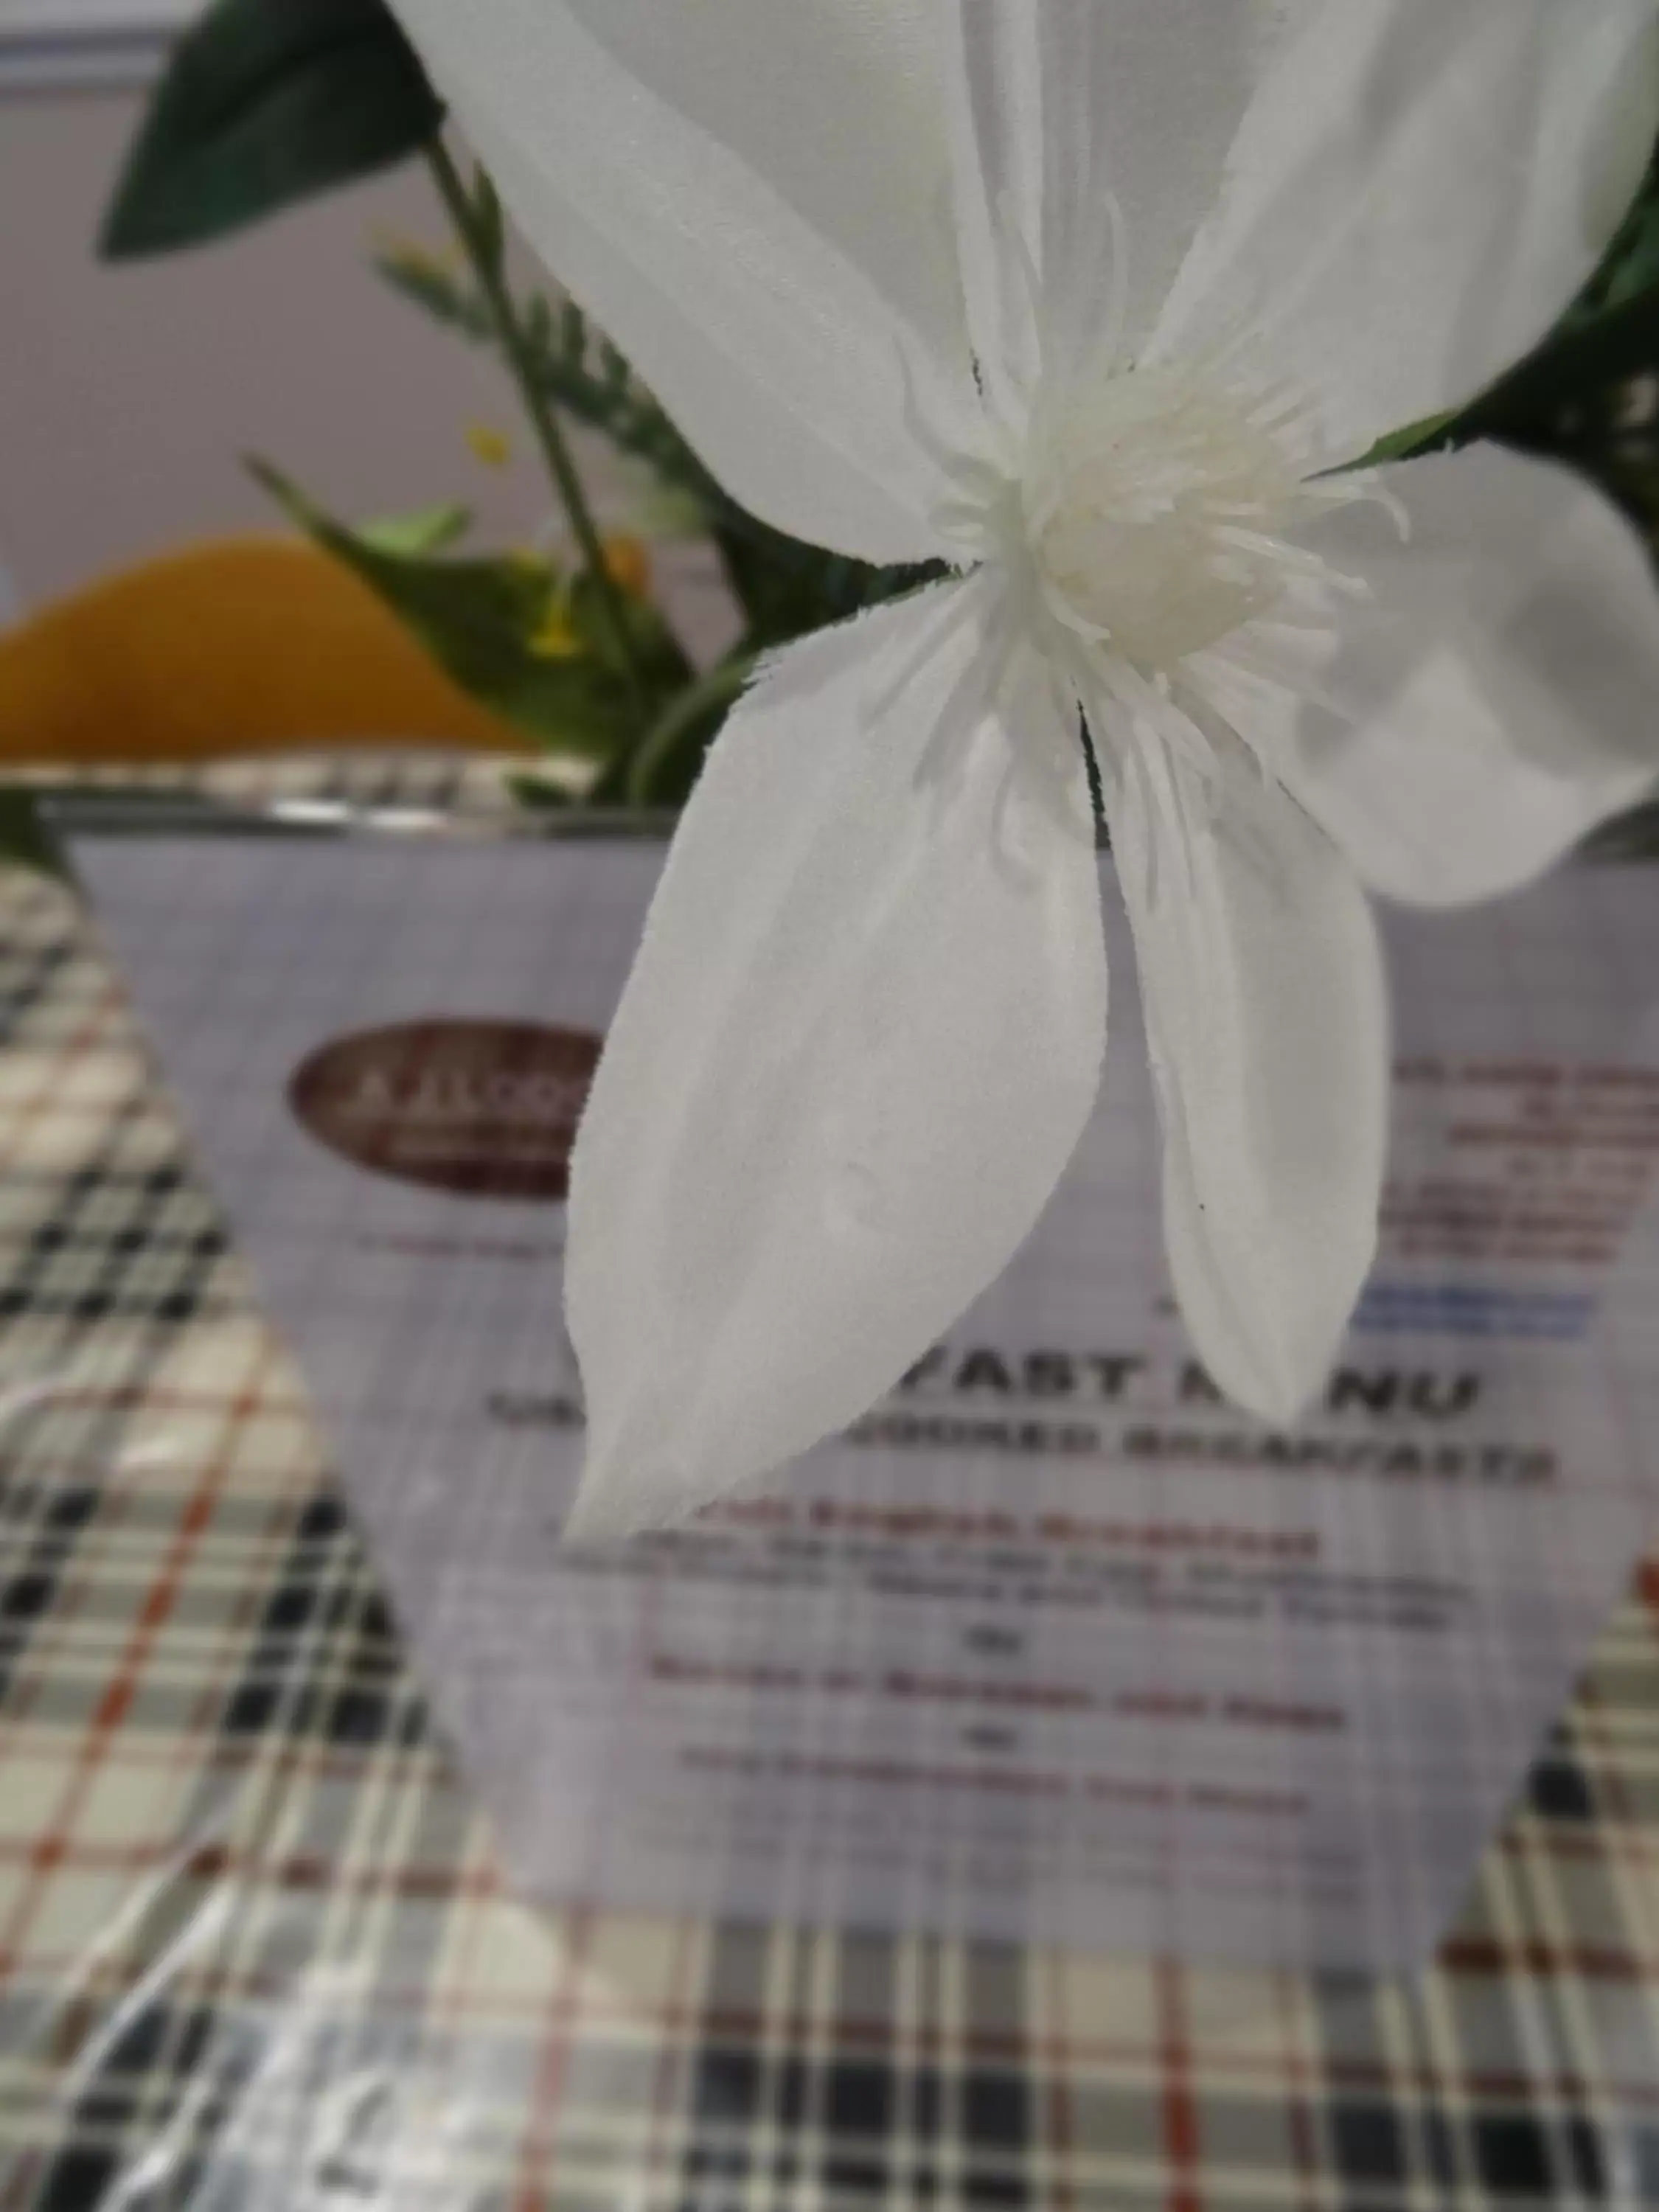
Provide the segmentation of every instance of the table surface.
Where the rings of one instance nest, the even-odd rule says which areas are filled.
[[[1500,1835],[1433,1970],[1411,1981],[1218,1971],[951,1942],[522,1908],[504,1891],[490,1838],[436,1737],[290,1364],[265,1326],[105,963],[69,894],[41,878],[0,872],[0,2209],[464,2207],[531,2212],[824,2212],[830,2208],[1024,2206],[1116,2212],[1383,2212],[1527,2204],[1659,2206],[1659,1565],[1639,1577]],[[283,770],[296,787],[374,799],[453,796],[453,770],[361,765]],[[259,797],[273,772],[220,782]]]

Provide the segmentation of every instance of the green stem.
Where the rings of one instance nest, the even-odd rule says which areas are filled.
[[[655,775],[690,729],[716,708],[735,703],[756,671],[757,656],[741,654],[720,663],[693,682],[672,700],[628,764],[628,798],[630,805],[639,806],[650,803]]]
[[[532,349],[496,253],[482,233],[476,205],[442,139],[434,137],[428,143],[427,159],[449,216],[477,276],[503,355],[517,384],[552,481],[587,569],[618,665],[642,719],[647,710],[647,695],[635,649],[622,592],[607,566],[599,535],[579,475],[553,410],[539,384]]]

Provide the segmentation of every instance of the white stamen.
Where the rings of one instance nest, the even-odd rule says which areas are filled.
[[[915,423],[949,488],[933,514],[942,545],[984,574],[986,642],[952,699],[952,720],[972,692],[1001,694],[1021,640],[1107,725],[1099,733],[1103,771],[1139,794],[1182,851],[1238,780],[1221,758],[1239,750],[1230,706],[1316,696],[1321,662],[1346,600],[1367,596],[1369,586],[1300,540],[1304,526],[1354,501],[1375,500],[1405,529],[1406,514],[1376,470],[1343,478],[1310,474],[1322,437],[1314,400],[1264,356],[1260,327],[1243,328],[1195,361],[1118,362],[1129,303],[1128,244],[1121,209],[1103,189],[1043,243],[1043,267],[1006,201],[996,211],[1008,307],[1037,334],[1036,389],[1021,396],[1021,422],[1008,421],[985,392],[987,441],[975,453],[948,452],[927,429],[908,371],[904,383]],[[1078,311],[1083,283],[1053,289],[1059,271],[1109,276],[1103,319]],[[927,747],[917,781],[937,790],[951,775],[942,737]],[[1244,744],[1257,778],[1274,776],[1276,763]]]
[[[1323,568],[1312,556],[1283,553],[1278,532],[1294,510],[1297,481],[1272,440],[1231,396],[1181,369],[1133,372],[1088,380],[1036,423],[1021,493],[1024,528],[1047,606],[1069,629],[1097,638],[1143,671],[1166,669],[1274,605],[1290,571]]]

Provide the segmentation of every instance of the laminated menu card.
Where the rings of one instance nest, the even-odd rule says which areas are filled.
[[[850,1431],[684,1526],[611,1551],[561,1547],[583,1446],[580,1382],[561,1319],[567,1164],[573,1132],[663,857],[649,838],[211,833],[87,817],[72,858],[271,1320],[294,1349],[429,1694],[527,1895],[675,1911],[927,1928],[1079,1947],[1389,1968],[1431,1948],[1659,1523],[1659,872],[1586,864],[1476,913],[1384,916],[1397,1018],[1393,1149],[1378,1262],[1323,1398],[1292,1431],[1269,1431],[1222,1400],[1197,1362],[1172,1304],[1162,1254],[1157,1135],[1125,923],[1106,884],[1115,1005],[1099,1109],[1046,1216],[1005,1274]]]

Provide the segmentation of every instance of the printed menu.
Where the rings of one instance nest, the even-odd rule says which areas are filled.
[[[1006,1273],[850,1431],[683,1527],[610,1551],[560,1546],[582,1448],[580,1384],[560,1316],[566,1165],[576,1121],[662,858],[644,839],[107,834],[88,824],[73,859],[272,1319],[295,1351],[433,1701],[527,1894],[690,1912],[917,1927],[1074,1947],[1386,1969],[1420,1961],[1443,1929],[1655,1530],[1659,1493],[1659,872],[1577,865],[1538,889],[1472,914],[1384,917],[1397,1012],[1393,1148],[1379,1261],[1322,1401],[1291,1431],[1267,1430],[1220,1399],[1182,1334],[1162,1258],[1157,1138],[1126,927],[1103,860],[1115,1020],[1100,1108],[1046,1217]]]

